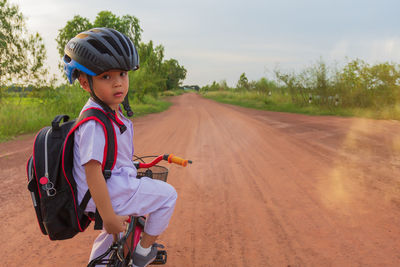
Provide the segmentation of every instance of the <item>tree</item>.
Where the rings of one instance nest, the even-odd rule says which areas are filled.
[[[58,35],[56,39],[58,51],[61,59],[64,55],[64,50],[65,46],[69,40],[76,36],[79,33],[88,29],[93,28],[92,25],[89,20],[78,15],[75,15],[73,19],[67,22],[66,26],[64,28],[60,29]]]
[[[171,59],[166,61],[162,64],[165,70],[166,78],[166,89],[169,90],[173,89],[178,88],[182,80],[184,80],[186,76],[187,71],[184,67],[179,65],[178,61],[174,59]]]
[[[166,78],[162,70],[162,67],[164,55],[164,47],[161,45],[154,47],[153,42],[150,40],[148,44],[142,43],[141,42],[138,48],[139,52],[140,64],[140,70],[130,73],[130,88],[133,88],[135,92],[135,96],[142,102],[145,94],[152,94],[153,96],[157,96],[159,91],[165,90],[166,84]]]
[[[238,81],[237,85],[237,89],[246,90],[250,89],[249,88],[249,84],[248,79],[245,74],[246,73],[242,73]]]
[[[145,44],[146,43],[141,43],[138,48],[141,68],[145,65],[147,65],[149,70],[150,71],[155,73],[157,72],[161,72],[162,64],[164,57],[164,52],[165,50],[163,46],[161,45],[154,47],[153,43],[150,39],[149,43]]]
[[[138,51],[140,62],[140,70],[129,73],[131,90],[134,91],[134,96],[142,102],[146,94],[157,96],[159,92],[168,89],[176,88],[186,76],[186,70],[182,65],[181,67],[175,59],[164,61],[165,48],[161,45],[154,46],[153,41],[146,43],[141,42],[141,33],[143,32],[139,25],[139,20],[135,17],[130,15],[126,15],[119,17],[108,11],[100,11],[92,24],[87,18],[79,16],[75,16],[72,20],[68,21],[65,27],[59,30],[57,40],[60,59],[64,54],[64,48],[67,42],[79,33],[94,27],[106,27],[115,29],[128,36],[134,43]]]
[[[7,0],[0,0],[0,82],[2,85],[14,83],[41,85],[46,82],[48,71],[44,66],[44,61],[46,58],[46,51],[45,46],[41,37],[38,33],[32,35],[28,33],[25,23],[25,19],[20,11],[18,6],[9,4]]]
[[[94,27],[106,27],[115,29],[124,34],[128,36],[134,43],[137,48],[141,39],[141,33],[144,31],[140,27],[138,18],[130,15],[125,15],[121,17],[115,16],[112,12],[108,11],[102,11],[98,13],[98,14],[93,24]]]
[[[119,17],[109,11],[100,11],[96,17],[95,21],[92,23],[86,18],[82,17],[78,15],[75,15],[72,20],[68,21],[65,27],[59,30],[56,40],[60,58],[64,57],[64,48],[68,41],[74,37],[79,33],[86,30],[97,27],[104,27],[111,28],[115,29],[128,36],[134,43],[137,48],[141,39],[141,34],[143,30],[140,28],[139,21],[136,17],[130,15],[126,15]]]

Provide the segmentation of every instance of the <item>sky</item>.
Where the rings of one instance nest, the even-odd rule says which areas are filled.
[[[57,66],[60,61],[55,40],[59,31],[75,15],[86,17],[92,22],[100,11],[107,10],[118,16],[129,14],[137,17],[143,30],[142,41],[147,42],[151,40],[157,45],[162,44],[165,49],[165,59],[174,58],[188,70],[184,84],[201,86],[225,80],[231,86],[235,86],[241,74],[245,73],[249,80],[258,80],[263,77],[274,79],[274,70],[278,69],[285,72],[298,72],[313,65],[321,59],[329,65],[337,66],[357,58],[372,64],[387,62],[400,63],[400,1],[392,0],[229,0],[149,0],[145,1],[127,0],[34,0],[8,0],[13,4],[17,4],[25,17],[28,30],[33,33],[38,32],[44,40],[48,58],[46,62],[52,74],[62,75]]]

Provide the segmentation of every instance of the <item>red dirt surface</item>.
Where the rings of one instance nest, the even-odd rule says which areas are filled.
[[[194,163],[186,169],[171,165],[169,180],[179,194],[177,206],[168,229],[159,239],[168,249],[168,266],[400,266],[400,123],[396,121],[382,121],[354,118],[322,117],[252,110],[217,103],[194,94],[186,94],[172,99],[174,105],[166,112],[146,116],[135,120],[135,148],[138,155],[171,153],[192,159]],[[0,145],[0,178],[2,186],[0,197],[1,266],[85,266],[96,233],[92,228],[67,241],[51,241],[40,233],[26,184],[25,163],[32,150],[33,134]]]

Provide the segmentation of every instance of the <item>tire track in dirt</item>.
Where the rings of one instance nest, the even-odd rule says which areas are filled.
[[[193,165],[185,169],[169,165],[170,173],[168,180],[178,191],[178,202],[169,227],[159,240],[168,248],[168,266],[368,266],[400,266],[400,183],[398,179],[400,171],[400,123],[392,121],[377,121],[362,119],[327,117],[314,117],[294,114],[260,111],[220,104],[192,93],[172,98],[173,105],[168,111],[135,119],[135,154],[142,155],[170,153],[193,159]],[[21,139],[0,144],[0,178],[5,188],[0,195],[0,229],[6,242],[0,242],[0,249],[5,266],[63,266],[84,266],[90,253],[91,244],[97,233],[91,229],[67,241],[51,242],[39,231],[26,185],[25,164],[32,147],[33,136],[26,136]]]

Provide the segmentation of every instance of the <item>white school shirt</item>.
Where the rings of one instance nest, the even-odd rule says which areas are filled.
[[[128,201],[136,192],[140,184],[140,180],[136,179],[137,171],[133,164],[132,159],[134,154],[133,139],[133,125],[131,121],[126,118],[119,112],[121,121],[128,127],[122,135],[117,125],[113,121],[118,146],[117,159],[110,178],[107,181],[107,186],[111,201],[114,210]],[[85,172],[84,165],[91,160],[96,160],[101,164],[103,160],[105,141],[105,137],[103,128],[97,121],[91,120],[81,124],[74,133],[74,158],[73,175],[76,181],[78,196],[78,201],[80,204],[88,188]],[[89,108],[94,107],[102,109],[103,108],[91,99],[89,99],[80,113]],[[93,212],[97,209],[94,202],[91,198],[85,210],[88,212]]]

